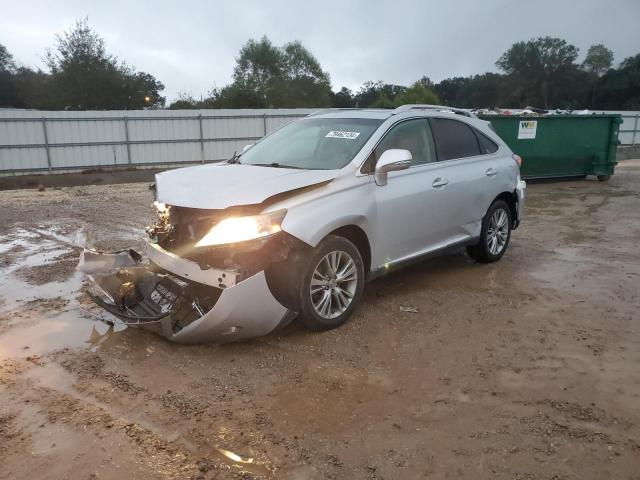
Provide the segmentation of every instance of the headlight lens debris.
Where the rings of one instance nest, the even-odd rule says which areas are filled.
[[[168,209],[167,205],[161,202],[155,201],[154,200],[154,204],[157,209],[159,213],[165,213],[169,210]]]

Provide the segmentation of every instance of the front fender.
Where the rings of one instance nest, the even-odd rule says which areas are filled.
[[[366,215],[354,213],[344,215],[330,220],[325,223],[312,220],[288,221],[283,222],[282,229],[286,232],[303,241],[312,247],[317,246],[319,242],[333,231],[346,226],[355,225],[361,228],[370,239]],[[308,217],[316,220],[319,217]]]
[[[293,199],[272,206],[271,209],[286,208],[287,212],[281,226],[282,230],[313,247],[317,246],[321,240],[333,231],[344,226],[355,225],[361,228],[370,240],[374,231],[371,221],[375,218],[375,198],[371,191],[375,186],[371,178],[365,177],[360,178],[348,176],[344,178],[338,178],[323,188],[299,195]]]

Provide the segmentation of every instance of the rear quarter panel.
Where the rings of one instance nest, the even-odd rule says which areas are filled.
[[[486,191],[482,198],[480,205],[483,217],[486,212],[495,198],[502,193],[507,192],[512,193],[515,191],[519,179],[520,171],[518,166],[512,157],[513,153],[509,147],[491,127],[490,122],[483,120],[473,119],[467,121],[495,142],[499,148],[494,154],[480,156],[487,168],[492,167],[498,169],[498,174],[494,177],[492,182],[487,182]]]

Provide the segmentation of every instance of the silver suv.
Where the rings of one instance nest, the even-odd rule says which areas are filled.
[[[336,110],[308,116],[270,134],[226,162],[166,171],[155,176],[157,223],[149,228],[144,250],[149,262],[132,250],[110,253],[85,250],[78,267],[91,278],[91,297],[124,323],[151,329],[177,342],[224,342],[266,334],[296,318],[309,329],[320,330],[335,328],[345,322],[359,302],[366,282],[397,268],[454,247],[466,246],[469,255],[478,262],[495,262],[506,252],[512,231],[521,221],[526,184],[519,176],[519,159],[492,130],[488,123],[463,110],[425,105],[407,105],[394,110]]]

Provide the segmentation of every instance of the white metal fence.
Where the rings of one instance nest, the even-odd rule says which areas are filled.
[[[13,110],[0,110],[0,175],[7,175],[117,167],[138,167],[211,162],[226,159],[245,145],[254,142],[266,134],[295,119],[318,109],[279,109],[259,110],[239,109],[234,110],[132,111],[92,111],[68,112]]]
[[[219,161],[227,158],[247,144],[252,143],[266,134],[295,119],[318,109],[238,109],[227,110],[83,111],[79,112],[12,110],[0,110],[0,176],[93,169],[97,168],[161,166]],[[617,112],[623,117],[619,138],[622,144],[640,144],[640,112]]]
[[[620,114],[622,118],[623,122],[620,126],[619,133],[619,140],[622,145],[631,145],[640,144],[640,111],[605,111],[602,113],[607,113]]]

